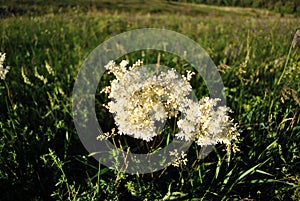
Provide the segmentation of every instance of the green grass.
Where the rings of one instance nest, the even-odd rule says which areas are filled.
[[[157,1],[138,3],[134,0],[120,1],[112,1],[71,2],[61,3],[50,1],[47,5],[41,1],[30,2],[0,1],[2,18],[0,25],[0,51],[8,53],[5,64],[12,67],[5,81],[0,80],[0,154],[0,178],[1,200],[138,200],[172,200],[238,200],[248,198],[258,200],[300,200],[300,152],[299,148],[300,134],[300,67],[299,46],[291,51],[282,79],[281,77],[296,28],[299,27],[299,18],[288,16],[284,18],[272,13],[266,13],[262,10],[240,9],[229,11],[209,6],[173,3]],[[220,144],[205,160],[196,160],[200,147],[193,144],[188,153],[188,164],[179,168],[171,167],[151,174],[139,175],[129,175],[117,172],[97,163],[85,150],[78,137],[73,123],[72,110],[72,89],[79,69],[84,60],[97,45],[115,35],[128,30],[147,27],[164,28],[184,34],[199,43],[209,54],[220,70],[226,90],[227,104],[235,112],[231,115],[243,130],[239,145],[240,151],[236,153],[224,151],[225,147]],[[108,112],[100,108],[100,104],[108,99],[97,94],[98,116],[99,121],[108,131],[112,123],[105,124]],[[182,68],[184,61],[174,59],[172,55],[162,53],[161,60],[166,65]],[[198,96],[207,95],[207,91],[199,76],[193,82]],[[143,59],[149,63],[156,63],[158,53],[148,51]],[[131,62],[139,58],[142,53],[138,52],[127,56]],[[54,71],[53,75],[47,71],[46,64],[50,65]],[[36,75],[35,71],[47,78],[47,81]],[[22,71],[31,83],[25,83]],[[108,84],[108,77],[104,77],[102,84]]]

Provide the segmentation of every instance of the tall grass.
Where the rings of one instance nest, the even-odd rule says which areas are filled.
[[[126,199],[139,200],[174,200],[183,199],[206,200],[238,200],[248,198],[258,200],[298,200],[300,196],[299,160],[300,120],[300,68],[299,46],[291,50],[288,58],[289,49],[295,30],[299,25],[299,18],[280,18],[276,15],[256,17],[245,15],[232,15],[227,12],[207,12],[209,14],[180,16],[176,14],[167,13],[147,14],[147,12],[84,12],[79,9],[73,8],[64,12],[58,12],[37,16],[9,17],[0,21],[0,51],[7,53],[6,64],[12,67],[6,79],[7,86],[0,80],[1,109],[0,118],[0,178],[1,200],[122,200]],[[219,144],[205,160],[197,160],[200,147],[193,144],[188,153],[188,164],[177,168],[171,166],[161,171],[143,175],[129,175],[109,169],[88,156],[76,133],[72,118],[71,105],[72,88],[79,69],[87,55],[99,44],[110,37],[128,30],[146,27],[153,27],[170,29],[186,35],[193,39],[206,49],[220,70],[226,90],[227,104],[234,112],[233,117],[241,126],[242,131],[239,145],[240,151],[236,153],[224,151],[225,147]],[[170,55],[162,55],[160,59],[167,64],[179,67],[184,65],[184,61],[176,60]],[[145,52],[144,61],[156,63],[157,53]],[[202,79],[198,77],[194,82],[200,97],[206,92],[205,87],[198,83]],[[100,124],[104,124],[107,112],[99,107],[98,117]],[[137,53],[127,56],[132,61],[138,59],[143,53]],[[99,104],[106,101],[105,97],[96,94]],[[103,79],[99,85],[108,85],[108,77]]]

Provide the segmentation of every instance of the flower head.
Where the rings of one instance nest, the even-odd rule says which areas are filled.
[[[175,135],[179,138],[184,139],[188,141],[191,140],[195,141],[199,145],[212,145],[220,143],[230,144],[231,141],[237,139],[238,133],[236,125],[232,123],[231,119],[227,113],[231,111],[229,108],[224,106],[216,107],[218,99],[212,99],[208,97],[204,97],[198,102],[190,102],[189,105],[184,108],[184,112],[185,116],[177,122],[180,132]]]
[[[5,60],[6,54],[7,53],[1,53],[0,51],[0,79],[5,80],[7,72],[8,73],[10,69],[10,67],[8,66],[4,67],[3,64]]]
[[[300,39],[300,29],[298,29],[295,33],[292,43],[293,48],[295,48]]]
[[[135,138],[149,141],[158,135],[157,122],[163,122],[166,118],[176,117],[181,112],[181,118],[176,122],[180,132],[174,135],[180,139],[188,141],[193,140],[199,145],[213,145],[219,143],[230,144],[232,140],[236,140],[239,134],[237,130],[237,125],[233,123],[233,120],[228,116],[229,108],[225,106],[217,106],[218,99],[213,99],[206,96],[198,101],[194,101],[188,97],[192,92],[192,87],[189,82],[194,73],[188,71],[186,76],[181,76],[173,69],[162,70],[158,74],[157,69],[149,69],[142,67],[142,63],[140,60],[127,69],[128,61],[123,60],[118,66],[111,60],[105,67],[109,72],[114,74],[116,78],[111,82],[111,86],[104,88],[101,92],[108,93],[111,100],[106,106],[114,116],[115,121],[118,128],[118,134],[123,135],[129,135]]]
[[[174,167],[178,167],[182,165],[186,165],[188,161],[187,158],[187,154],[182,151],[180,155],[177,150],[176,148],[174,151],[170,151],[169,154],[169,155],[174,157],[175,159],[172,164]]]
[[[179,106],[183,103],[186,96],[190,94],[192,89],[188,81],[181,79],[181,76],[176,73],[175,70],[168,70],[157,73],[154,70],[141,67],[142,62],[139,61],[127,69],[128,62],[123,60],[118,66],[112,61],[105,66],[107,70],[115,75],[116,79],[111,82],[111,86],[101,91],[108,93],[111,100],[106,106],[115,116],[115,121],[118,128],[118,133],[132,136],[139,139],[150,141],[153,137],[157,135],[157,122],[162,122],[169,117],[176,116],[179,110]]]

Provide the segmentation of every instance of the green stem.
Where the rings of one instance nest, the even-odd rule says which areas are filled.
[[[285,73],[286,69],[287,66],[290,58],[291,51],[293,47],[293,41],[290,46],[289,50],[285,63],[284,68],[282,72],[280,77],[275,85],[275,88],[277,88],[277,87],[280,83]]]
[[[280,83],[285,73],[290,57],[293,46],[293,41],[292,41],[290,46],[286,60],[284,66],[283,70],[278,80],[275,84],[275,92]],[[271,103],[269,109],[269,115],[271,115],[272,108],[274,103],[274,98],[276,97],[273,97],[271,101]],[[274,93],[272,96],[275,95]]]
[[[9,88],[5,80],[4,79],[4,83],[7,91],[7,95],[10,103],[13,109],[14,110],[15,110],[15,106],[16,107],[11,98],[11,96]]]

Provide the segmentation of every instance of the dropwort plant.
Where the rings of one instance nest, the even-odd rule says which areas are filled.
[[[127,69],[128,61],[123,60],[118,66],[114,61],[110,61],[105,67],[109,72],[114,74],[116,78],[112,81],[110,86],[104,88],[101,92],[108,93],[111,100],[105,107],[113,114],[118,129],[117,133],[120,135],[128,135],[138,139],[142,139],[150,142],[155,136],[159,135],[157,131],[156,125],[160,122],[173,117],[177,118],[180,113],[181,116],[177,122],[179,132],[174,135],[181,140],[194,141],[199,145],[203,146],[208,145],[214,145],[218,143],[224,143],[228,145],[239,136],[237,125],[233,123],[233,119],[228,116],[229,108],[225,106],[217,106],[218,99],[214,99],[207,97],[202,98],[198,102],[188,98],[192,91],[192,87],[189,82],[194,74],[188,70],[186,76],[180,75],[173,69],[161,72],[156,75],[148,71],[142,64],[140,60]],[[103,139],[103,137],[98,137],[98,139]]]
[[[6,74],[9,72],[10,68],[9,66],[4,67],[4,65],[3,65],[5,60],[6,54],[7,53],[1,53],[0,51],[0,79],[5,80],[6,78]]]
[[[7,93],[8,98],[11,105],[14,110],[16,107],[16,106],[13,102],[12,100],[10,91],[7,83],[5,79],[6,79],[6,76],[10,69],[10,67],[8,66],[4,67],[4,62],[6,57],[6,53],[1,53],[0,51],[0,79],[3,80]]]

